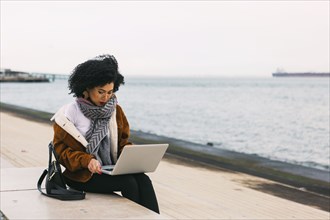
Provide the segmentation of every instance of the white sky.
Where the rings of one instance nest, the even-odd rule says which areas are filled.
[[[171,1],[69,1],[1,1],[1,67],[24,71],[69,74],[76,65],[99,54],[110,53],[118,59],[120,69],[124,76],[136,76],[140,75],[155,76],[246,76],[268,77],[278,68],[284,68],[287,72],[304,71],[329,72],[329,1]]]

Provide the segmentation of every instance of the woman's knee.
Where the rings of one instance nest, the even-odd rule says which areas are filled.
[[[142,173],[140,174],[135,174],[135,177],[139,183],[142,183],[143,185],[146,184],[152,184],[152,182],[150,178],[146,174]]]
[[[138,184],[135,178],[131,175],[126,175],[121,177],[123,177],[123,182],[122,180],[123,186],[127,187],[131,189],[135,189],[138,190]]]

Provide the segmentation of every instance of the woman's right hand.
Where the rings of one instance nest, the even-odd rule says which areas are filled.
[[[99,161],[93,158],[94,159],[91,159],[88,165],[88,168],[91,173],[96,173],[100,174],[102,173],[101,170],[101,166]]]

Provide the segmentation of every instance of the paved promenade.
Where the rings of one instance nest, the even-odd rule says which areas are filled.
[[[200,164],[196,164],[168,154],[161,162],[156,172],[149,174],[153,182],[158,199],[161,212],[165,218],[182,219],[330,219],[330,214],[327,208],[329,204],[329,198],[300,190],[275,182],[265,179],[224,169],[214,168]],[[27,120],[8,113],[1,112],[1,137],[0,141],[1,153],[1,169],[15,167],[19,168],[36,167],[46,167],[48,162],[48,144],[53,135],[52,127],[48,124]],[[5,183],[6,179],[1,179],[1,184]]]

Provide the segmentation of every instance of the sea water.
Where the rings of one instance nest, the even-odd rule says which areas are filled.
[[[120,87],[117,93],[118,101],[124,110],[132,129],[189,141],[202,144],[213,143],[214,147],[252,154],[256,154],[268,158],[325,170],[329,170],[330,142],[330,120],[329,105],[330,99],[329,78],[131,78],[127,77],[125,85]],[[1,83],[1,102],[13,104],[49,112],[54,112],[65,103],[71,102],[74,98],[69,93],[66,80],[57,80],[50,83]]]

